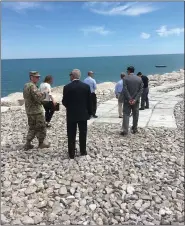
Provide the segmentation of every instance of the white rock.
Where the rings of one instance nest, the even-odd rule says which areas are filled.
[[[115,181],[114,186],[118,188],[119,186],[122,182],[123,181]]]
[[[6,224],[10,222],[10,220],[8,220],[4,214],[1,214],[1,222],[2,224]]]
[[[122,202],[121,207],[122,210],[126,210],[127,204],[128,203],[123,203]]]
[[[146,202],[146,204],[145,202],[139,210],[141,213],[147,210],[150,206],[150,202]]]
[[[7,188],[11,186],[11,182],[9,181],[4,181],[3,184],[5,188]]]
[[[36,192],[37,188],[36,186],[32,186],[28,187],[25,191],[25,194],[28,195],[32,194]]]
[[[75,193],[76,189],[72,187],[71,189],[70,187],[70,193],[73,195]]]
[[[93,212],[96,208],[96,204],[90,204],[89,207]]]
[[[67,190],[65,186],[62,186],[59,190],[59,194],[62,195],[63,195],[67,194]]]
[[[87,200],[84,199],[80,200],[80,204],[81,206],[85,206],[87,202],[85,201]]]
[[[166,213],[165,209],[161,208],[159,211],[159,215],[163,216],[167,214]]]
[[[11,107],[1,106],[1,113],[7,112],[10,108]]]
[[[108,187],[106,188],[105,189],[108,195],[109,194],[113,192],[113,189]]]
[[[31,217],[27,216],[23,216],[25,217],[21,218],[22,223],[26,225],[29,224],[34,224],[34,221]]]
[[[131,195],[132,194],[133,194],[135,190],[133,186],[129,185],[127,185],[127,193]]]
[[[137,201],[134,206],[135,206],[135,207],[138,211],[141,207],[143,202],[144,201],[140,199],[140,200]]]
[[[37,224],[41,223],[43,219],[42,215],[36,215],[33,219],[35,224]]]

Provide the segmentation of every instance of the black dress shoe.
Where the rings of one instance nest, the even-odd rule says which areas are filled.
[[[74,156],[70,156],[69,159],[74,159],[75,157]]]
[[[149,109],[149,107],[145,107],[145,109]]]
[[[146,110],[143,108],[139,108],[139,110]]]
[[[98,116],[96,115],[91,116],[94,118],[98,118]]]
[[[138,132],[137,127],[135,130],[132,125],[131,129],[133,134],[134,134]]]
[[[121,132],[120,135],[125,136],[129,134],[125,132]]]

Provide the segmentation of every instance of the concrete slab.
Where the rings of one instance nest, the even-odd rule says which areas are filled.
[[[174,115],[164,115],[166,116],[162,115],[152,115],[150,119],[150,121],[165,122],[173,122],[175,119]]]
[[[150,116],[151,115],[153,110],[150,108],[151,109],[140,110],[139,112],[139,116]]]
[[[172,108],[168,108],[170,109],[154,109],[152,113],[152,115],[158,116],[159,115],[165,116],[168,115],[173,115],[174,111],[174,109]]]
[[[176,123],[174,122],[176,121],[154,121],[150,120],[149,124],[148,122],[148,127],[163,127],[172,128],[176,129],[177,127]]]
[[[155,107],[155,109],[162,109],[160,110],[165,109],[169,109],[174,108],[176,104],[165,104],[159,103],[161,104],[157,104]]]
[[[120,118],[98,118],[97,120],[96,118],[96,123],[112,123],[115,124],[113,123],[118,124],[122,123],[122,119]]]
[[[107,115],[106,113],[106,118],[119,118],[118,115],[119,114],[115,114],[109,113]]]
[[[176,97],[176,95],[178,95],[184,92],[184,87],[176,90],[165,93],[158,92],[158,91],[184,83],[184,80],[176,83],[169,84],[164,86],[156,87],[150,89],[149,98],[150,105],[150,109],[145,109],[144,111],[140,111],[139,114],[139,118],[138,127],[160,127],[177,128],[174,115],[174,109],[175,105],[183,98]],[[98,107],[97,114],[99,117],[96,119],[92,119],[88,122],[88,126],[89,125],[93,123],[113,123],[120,124],[121,128],[123,119],[118,117],[118,103],[116,98],[114,98],[110,100],[103,103]],[[132,126],[132,121],[134,120],[130,116],[129,125]]]

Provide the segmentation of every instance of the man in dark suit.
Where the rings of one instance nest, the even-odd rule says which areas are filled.
[[[140,72],[138,72],[137,76],[141,77],[141,78],[143,82],[143,91],[141,97],[141,108],[138,110],[144,110],[145,108],[148,109],[149,107],[149,102],[148,95],[149,91],[148,84],[149,81],[147,76],[145,76]]]
[[[131,66],[127,68],[127,71],[128,75],[123,78],[123,94],[122,94],[124,98],[123,106],[124,104],[123,111],[123,124],[122,126],[123,132],[120,134],[124,136],[128,134],[129,123],[129,119],[131,111],[132,110],[133,117],[133,121],[132,132],[135,133],[137,132],[138,121],[139,115],[139,105],[140,97],[142,93],[143,88],[143,84],[142,80],[138,76],[134,75],[134,71],[135,71],[134,67]]]
[[[70,159],[74,159],[75,155],[75,151],[76,135],[77,126],[78,124],[79,131],[79,135],[80,151],[81,155],[87,155],[86,149],[87,127],[87,120],[89,120],[91,115],[92,115],[91,94],[90,87],[86,84],[80,81],[81,72],[77,69],[75,69],[70,73],[70,77],[71,83],[67,84],[69,85],[64,86],[63,93],[63,98],[62,103],[66,108],[67,127],[68,145],[68,150]]]

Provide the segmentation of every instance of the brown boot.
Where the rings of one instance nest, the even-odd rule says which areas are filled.
[[[50,147],[50,143],[42,142],[41,144],[40,142],[38,148],[42,148],[41,149],[45,148],[49,148]]]
[[[27,142],[24,147],[24,150],[28,150],[33,148],[35,146],[33,145],[29,142]]]

